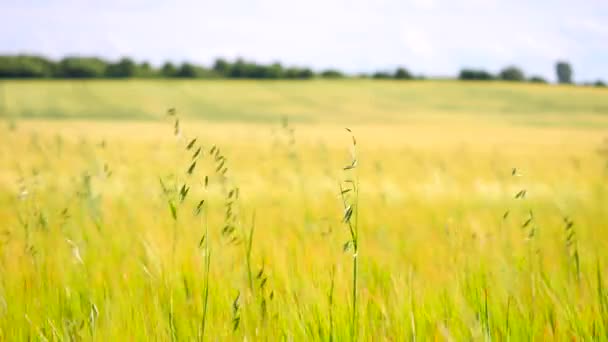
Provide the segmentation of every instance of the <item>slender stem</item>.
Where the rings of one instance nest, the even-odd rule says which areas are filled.
[[[354,209],[355,221],[354,228],[350,229],[354,232],[353,239],[353,245],[354,249],[353,260],[353,270],[352,309],[353,309],[351,327],[351,337],[354,342],[357,338],[356,334],[357,318],[357,298],[358,276],[358,257],[359,247],[358,238],[359,236],[358,231],[358,227],[359,187],[359,183],[357,178],[355,189]]]
[[[353,282],[352,291],[352,307],[353,313],[352,311],[351,334],[351,340],[356,341],[356,325],[357,311],[356,307],[357,303],[357,272],[358,268],[357,253],[355,249],[355,253],[353,257],[353,277],[352,284]]]
[[[172,262],[175,264],[171,266],[175,266],[176,254],[177,243],[178,237],[178,226],[177,219],[176,219],[174,220],[173,221],[173,229],[172,248]]]
[[[339,185],[341,197],[345,212],[344,220],[349,229],[351,239],[348,243],[352,244],[353,252],[352,294],[351,341],[357,341],[357,304],[358,270],[358,253],[359,249],[358,238],[358,213],[359,183],[357,174],[355,172],[356,182],[350,180],[352,187],[354,188],[346,191],[354,191],[354,199],[349,206],[346,199],[344,190],[341,183]],[[352,164],[343,170],[351,170],[355,168],[357,163],[356,152],[356,140],[353,134],[352,136],[353,144],[353,157]],[[354,215],[354,224],[350,217]],[[346,130],[352,134],[351,130],[347,128]]]
[[[171,337],[171,341],[177,341],[176,330],[174,316],[174,307],[173,298],[173,294],[171,291],[170,298],[170,304],[169,321]]]
[[[353,266],[352,289],[352,306],[351,329],[351,340],[356,341],[357,298],[358,268],[358,203],[359,187],[357,182],[355,186],[355,200],[353,208],[355,219],[355,224],[353,225],[352,221],[348,220],[347,222],[351,236],[351,238],[353,249]],[[342,186],[340,185],[341,194],[344,207],[345,209],[347,205]]]
[[[204,338],[205,332],[207,312],[208,305],[209,285],[210,262],[211,260],[211,252],[209,248],[206,253],[208,253],[206,259],[206,276],[204,294],[204,301],[203,314],[201,326],[201,340]]]
[[[248,276],[249,286],[252,293],[254,289],[253,284],[253,278],[251,268],[251,254],[253,241],[253,237],[255,229],[255,210],[252,215],[252,221],[248,239],[248,243],[246,253],[246,260]]]
[[[204,300],[203,315],[201,325],[201,341],[204,339],[206,323],[207,312],[208,306],[209,284],[210,265],[211,257],[211,252],[209,244],[209,240],[210,238],[208,234],[207,216],[205,212],[205,230],[206,242],[205,240],[206,254],[205,284],[204,295]]]

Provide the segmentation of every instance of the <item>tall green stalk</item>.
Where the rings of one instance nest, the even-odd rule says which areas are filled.
[[[340,183],[339,188],[344,210],[343,222],[347,225],[350,235],[350,239],[345,243],[344,248],[345,251],[352,249],[353,264],[353,270],[351,283],[352,289],[352,304],[351,327],[351,340],[356,341],[357,311],[357,298],[358,276],[358,259],[359,245],[358,222],[358,209],[359,187],[358,179],[353,180],[348,178],[343,181],[350,185],[345,188]],[[351,134],[352,142],[352,160],[350,165],[344,167],[344,171],[348,171],[356,169],[358,162],[356,152],[356,139],[349,128],[345,129]],[[354,195],[350,198],[346,197],[350,193]]]

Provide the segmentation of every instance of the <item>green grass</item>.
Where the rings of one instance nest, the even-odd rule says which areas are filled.
[[[16,121],[0,127],[0,340],[411,340],[605,340],[608,335],[608,140],[608,117],[601,110],[608,100],[598,89],[493,83],[346,81],[296,82],[165,81],[3,82],[2,110]],[[175,137],[175,116],[167,117],[163,108],[177,107],[180,133]],[[281,123],[283,114],[294,120]]]
[[[294,122],[349,122],[402,122],[406,120],[419,120],[427,116],[482,115],[499,120],[512,116],[524,123],[528,120],[593,122],[588,117],[608,115],[608,90],[581,87],[481,82],[432,81],[394,81],[360,80],[314,81],[237,81],[215,80],[211,81],[143,80],[53,81],[8,81],[0,84],[4,96],[0,98],[2,109],[6,115],[27,118],[88,119],[159,119],[167,107],[179,107],[184,116],[215,121],[260,122],[271,123],[286,115]]]

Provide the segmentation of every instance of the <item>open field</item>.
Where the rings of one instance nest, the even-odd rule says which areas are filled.
[[[334,123],[340,125],[360,123],[404,123],[429,119],[433,120],[438,116],[475,116],[475,120],[496,120],[520,124],[601,125],[606,129],[606,121],[594,120],[593,115],[608,115],[607,89],[497,82],[415,81],[342,80],[332,81],[204,81],[154,80],[56,81],[0,81],[0,109],[7,115],[25,118],[155,120],[161,118],[169,107],[178,107],[182,116],[213,121],[255,122],[275,124],[282,116],[288,116],[293,123]]]
[[[497,83],[347,81],[299,82],[165,81],[41,81],[0,83],[0,112],[6,119],[0,126],[0,340],[270,340],[350,340],[354,335],[361,340],[526,340],[607,339],[608,331],[608,90]],[[353,141],[347,127],[356,135],[356,167],[345,170],[352,162]],[[165,112],[175,106],[181,123],[175,136],[175,117]],[[356,229],[357,250],[355,254],[349,224]],[[356,314],[353,318],[353,281],[356,285]],[[357,260],[357,274],[353,279],[353,260]]]

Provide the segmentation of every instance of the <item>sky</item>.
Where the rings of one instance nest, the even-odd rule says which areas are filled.
[[[186,61],[210,65],[216,57],[234,58],[241,57],[263,63],[279,61],[286,65],[310,66],[317,70],[335,67],[350,73],[390,70],[403,65],[415,73],[439,77],[456,75],[462,67],[482,68],[496,73],[507,65],[518,65],[529,75],[539,75],[555,81],[554,63],[559,59],[567,60],[573,65],[575,81],[608,80],[608,0],[290,0],[110,0],[98,1],[76,0],[0,0],[0,54],[33,53],[59,58],[68,55],[94,55],[112,59],[129,56],[139,61],[146,60],[158,65],[167,60],[178,62]]]

